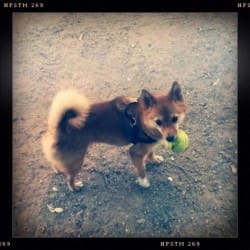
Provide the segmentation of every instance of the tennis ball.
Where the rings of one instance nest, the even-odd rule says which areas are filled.
[[[167,142],[169,141],[165,140],[165,145],[166,149],[170,150],[176,153],[180,153],[185,151],[187,148],[189,144],[189,140],[188,136],[183,130],[179,129],[177,133],[177,135],[174,141],[172,142]]]

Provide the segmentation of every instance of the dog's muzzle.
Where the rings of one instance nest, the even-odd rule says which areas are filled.
[[[173,142],[175,140],[175,136],[171,135],[168,135],[166,138],[167,141],[169,142]]]

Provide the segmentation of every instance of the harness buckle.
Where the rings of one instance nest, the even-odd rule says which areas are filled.
[[[136,124],[136,120],[133,116],[130,120],[130,126],[133,128]]]

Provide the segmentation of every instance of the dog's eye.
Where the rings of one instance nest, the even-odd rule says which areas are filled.
[[[159,119],[158,118],[155,122],[158,126],[162,126],[162,121]]]
[[[178,121],[178,117],[177,116],[173,116],[172,118],[172,122],[175,123]]]

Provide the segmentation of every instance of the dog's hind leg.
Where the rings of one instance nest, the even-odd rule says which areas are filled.
[[[65,176],[67,181],[68,187],[71,190],[69,191],[74,191],[80,189],[83,185],[84,184],[80,181],[76,181],[75,179],[80,170],[83,163],[84,158],[86,151],[86,149],[83,150],[85,151],[71,153],[72,154],[66,153],[63,157],[63,163],[65,171],[63,172]]]
[[[73,192],[74,191],[80,189],[82,186],[83,188],[83,182],[81,181],[77,181],[76,183],[75,178],[76,175],[75,175],[71,173],[70,174],[66,174],[67,183],[69,190]]]

